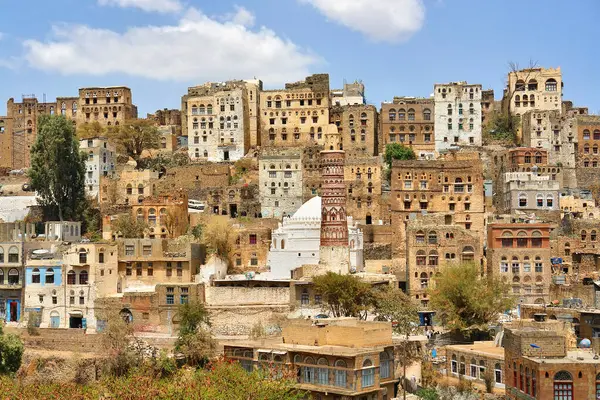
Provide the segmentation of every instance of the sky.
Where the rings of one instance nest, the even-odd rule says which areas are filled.
[[[330,88],[341,88],[344,81],[360,80],[365,84],[367,101],[377,106],[398,96],[430,96],[435,82],[466,81],[494,89],[496,99],[500,99],[511,61],[525,68],[532,62],[543,67],[561,67],[564,81],[564,99],[589,108],[590,113],[600,113],[600,79],[597,20],[600,15],[600,1],[529,0],[199,0],[0,0],[0,116],[6,113],[5,101],[12,97],[18,102],[23,95],[35,94],[39,100],[53,101],[57,97],[76,96],[79,87],[126,85],[131,88],[141,117],[162,108],[180,108],[180,100],[189,87],[211,81],[259,78],[267,89],[275,89],[314,73],[330,73]]]

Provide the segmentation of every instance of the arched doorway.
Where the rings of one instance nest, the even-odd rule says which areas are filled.
[[[133,321],[133,316],[130,310],[126,308],[125,308],[121,310],[119,314],[123,320],[127,323],[132,323]]]

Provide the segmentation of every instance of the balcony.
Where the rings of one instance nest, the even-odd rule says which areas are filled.
[[[23,287],[23,282],[21,281],[19,281],[15,283],[10,283],[6,282],[0,283],[0,289],[16,289],[14,290],[22,289]]]

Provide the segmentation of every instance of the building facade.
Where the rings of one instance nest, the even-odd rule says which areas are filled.
[[[335,124],[337,127],[342,139],[343,148],[345,151],[368,156],[373,156],[378,154],[378,142],[379,142],[377,125],[378,123],[378,114],[375,106],[362,104],[358,105],[333,106],[330,110],[330,123]]]
[[[302,162],[302,150],[299,148],[291,148],[277,151],[263,151],[259,157],[259,180],[261,213],[263,218],[277,218],[289,216],[293,214],[299,209],[302,204],[303,191]]]
[[[482,116],[481,104],[482,94],[482,84],[469,84],[465,82],[453,82],[446,84],[434,84],[435,122],[435,147],[438,152],[448,150],[452,147],[461,146],[482,146],[482,132],[481,128]]]
[[[536,110],[540,111],[561,110],[563,84],[561,71],[560,68],[532,68],[515,71],[511,71],[508,75],[508,84],[504,96],[504,101],[507,106],[511,114],[519,116],[528,111]]]
[[[412,148],[417,156],[421,158],[433,158],[436,148],[435,141],[436,136],[434,131],[435,125],[435,111],[434,100],[430,98],[400,97],[394,97],[393,103],[385,102],[381,105],[380,125],[382,142],[381,152],[384,152],[386,145],[392,143],[399,143]]]
[[[527,212],[539,212],[544,211],[549,212],[559,210],[559,196],[560,182],[553,180],[548,176],[541,176],[534,172],[508,172],[504,174],[504,191],[505,211],[510,212],[516,210]],[[536,167],[532,167],[536,171]]]
[[[116,148],[105,138],[80,139],[80,150],[86,154],[85,169],[86,167],[85,186],[87,195],[97,198],[100,192],[100,177],[113,178],[116,172]]]
[[[512,285],[512,294],[524,303],[544,304],[548,302],[552,272],[550,260],[552,256],[552,250],[550,244],[550,234],[554,226],[550,224],[542,223],[493,223],[488,225],[487,254],[487,269],[488,275],[502,279]]]
[[[382,191],[382,173],[383,167],[381,157],[373,157],[363,156],[351,152],[347,152],[348,156],[344,164],[344,177],[347,194],[347,199],[346,203],[348,215],[353,217],[355,221],[369,225],[373,224],[382,219],[381,201]]]
[[[133,103],[131,88],[120,86],[118,87],[91,87],[79,89],[78,106],[79,112],[75,115],[75,120],[78,125],[88,123],[97,122],[104,126],[117,126],[124,123],[127,119],[134,119],[138,117],[137,108]]]
[[[304,146],[310,144],[324,144],[325,138],[324,136],[330,121],[329,108],[330,97],[329,92],[329,74],[315,74],[302,81],[286,84],[284,90],[269,90],[260,92],[260,116],[261,144],[262,148],[273,147],[291,147]]]

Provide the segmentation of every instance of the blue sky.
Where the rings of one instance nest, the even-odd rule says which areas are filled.
[[[57,96],[76,96],[78,87],[91,86],[126,85],[131,87],[141,116],[160,108],[179,108],[181,95],[191,86],[205,82],[258,77],[263,80],[266,88],[282,87],[285,82],[298,80],[311,73],[329,72],[332,88],[342,86],[344,80],[360,79],[365,83],[368,101],[377,105],[396,96],[429,96],[434,83],[463,80],[495,89],[497,100],[501,96],[509,61],[517,62],[524,67],[532,60],[545,67],[561,67],[565,84],[564,97],[581,106],[588,106],[591,114],[600,112],[600,98],[594,93],[600,86],[597,19],[600,15],[600,4],[597,0],[559,1],[487,0],[218,0],[83,0],[25,1],[0,0],[0,116],[5,112],[4,102],[10,98],[20,99],[22,94],[36,94],[41,101],[44,92],[49,102]]]

